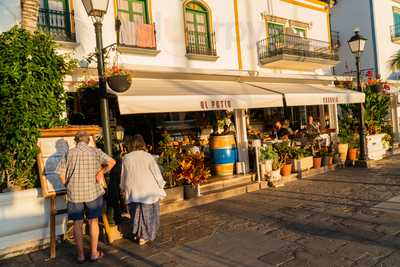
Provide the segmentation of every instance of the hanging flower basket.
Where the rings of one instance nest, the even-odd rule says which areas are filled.
[[[107,70],[107,83],[112,90],[120,93],[124,92],[130,88],[132,81],[131,77],[128,72],[122,69],[119,66],[115,65],[109,70]]]
[[[124,92],[130,88],[131,84],[131,78],[128,76],[130,75],[116,75],[108,77],[107,78],[107,82],[109,86],[112,90],[120,93]]]

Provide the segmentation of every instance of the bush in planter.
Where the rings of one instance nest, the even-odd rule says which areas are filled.
[[[281,162],[282,166],[282,175],[286,176],[290,175],[292,166],[293,152],[293,148],[291,148],[288,141],[283,142],[274,144],[274,147],[279,157],[279,161]]]
[[[304,148],[294,148],[292,149],[293,165],[293,172],[298,172],[306,170],[312,168],[313,166],[312,152]]]
[[[204,154],[200,152],[194,153],[190,151],[183,155],[179,167],[177,171],[177,181],[181,181],[185,184],[191,185],[194,187],[206,182],[211,175],[210,169],[205,166]]]
[[[159,143],[159,149],[161,153],[158,162],[161,168],[163,176],[167,182],[167,187],[171,188],[177,186],[178,184],[176,180],[178,168],[180,167],[180,151],[176,145],[174,144],[173,140],[169,135],[165,135],[163,139]]]
[[[56,53],[56,44],[49,35],[37,32],[32,34],[17,26],[0,34],[0,64],[1,68],[0,75],[0,118],[2,131],[0,133],[0,190],[6,188],[32,188],[38,184],[35,165],[37,152],[36,144],[39,136],[39,128],[50,128],[67,123],[62,117],[66,110],[66,102],[67,96],[63,86],[64,76],[69,70],[75,66],[76,62]]]
[[[272,161],[278,158],[278,155],[276,151],[272,145],[267,145],[269,146],[263,147],[260,149],[260,153],[259,162],[260,160],[261,177],[263,178],[269,174],[272,170]]]

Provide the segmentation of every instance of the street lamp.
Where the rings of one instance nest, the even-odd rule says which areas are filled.
[[[96,46],[97,66],[99,79],[100,101],[100,109],[102,125],[103,132],[104,146],[105,153],[112,156],[111,135],[110,131],[109,114],[109,109],[107,97],[106,82],[104,62],[103,46],[102,33],[102,24],[103,16],[106,14],[109,2],[109,0],[81,0],[89,17],[91,17],[94,24],[96,37]]]
[[[360,77],[360,56],[364,51],[367,40],[366,38],[359,34],[359,30],[357,28],[355,31],[355,35],[351,37],[348,43],[351,51],[355,56],[356,60],[357,78],[357,87],[358,91],[362,92],[362,89]],[[366,161],[366,140],[365,142],[366,134],[364,116],[364,104],[360,102],[360,116],[359,120],[360,125],[359,129],[360,145],[360,150],[359,161]]]

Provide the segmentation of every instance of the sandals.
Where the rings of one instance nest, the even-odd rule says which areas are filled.
[[[138,243],[140,246],[145,245],[148,241],[149,243],[149,240],[141,239],[140,240],[139,238]]]
[[[95,262],[104,257],[104,253],[100,250],[98,250],[97,255],[97,257],[96,258],[92,258],[91,256],[90,260],[91,262]]]

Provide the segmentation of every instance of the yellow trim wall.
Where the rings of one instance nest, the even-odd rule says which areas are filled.
[[[325,5],[322,6],[324,7],[318,7],[314,5],[306,4],[306,3],[295,0],[281,0],[281,1],[289,3],[295,5],[303,7],[314,10],[324,12],[326,12],[327,6]],[[306,0],[308,1],[311,3],[317,4],[314,2],[310,2],[312,0]],[[322,2],[318,2],[318,4],[322,4]]]
[[[241,47],[241,41],[239,23],[238,4],[238,0],[233,0],[234,2],[235,23],[236,41],[237,48],[238,66],[239,70],[242,70],[243,68],[242,56]]]

